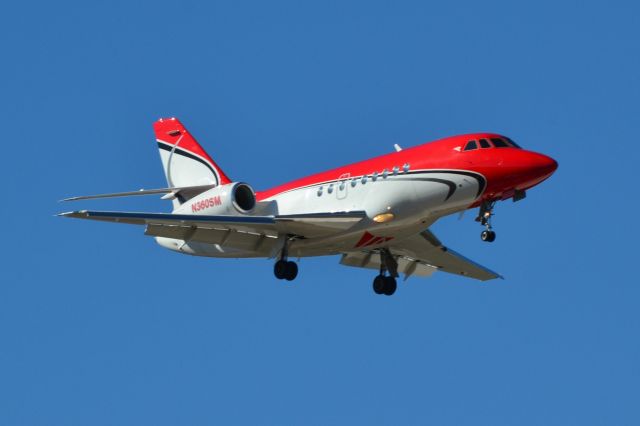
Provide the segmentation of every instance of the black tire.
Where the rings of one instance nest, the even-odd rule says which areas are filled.
[[[390,296],[394,294],[397,288],[397,283],[395,278],[393,277],[385,277],[384,279],[385,283],[384,288],[384,294],[388,296]]]
[[[376,294],[383,294],[385,289],[385,277],[381,275],[377,275],[379,276],[376,276],[373,282],[373,289]]]
[[[489,231],[489,239],[486,241],[491,242],[495,241],[496,235],[497,234],[493,231]]]
[[[295,279],[297,277],[298,273],[298,267],[296,263],[292,261],[287,261],[286,264],[285,273],[284,277],[287,281],[291,281]]]
[[[481,234],[481,240],[486,242],[490,242],[490,236],[492,231],[487,230],[483,230]]]
[[[274,268],[274,274],[277,279],[284,279],[286,276],[287,265],[287,261],[281,260],[279,260],[275,263]]]

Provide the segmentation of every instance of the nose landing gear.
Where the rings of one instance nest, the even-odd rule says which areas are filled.
[[[478,216],[475,220],[481,223],[486,228],[481,234],[481,240],[487,242],[493,242],[496,237],[496,233],[492,229],[491,223],[491,219],[493,215],[493,210],[496,200],[492,201],[485,201],[481,204],[480,209]]]
[[[496,235],[494,231],[490,230],[484,230],[486,231],[482,231],[481,236],[482,241],[489,242],[493,242],[495,239]]]

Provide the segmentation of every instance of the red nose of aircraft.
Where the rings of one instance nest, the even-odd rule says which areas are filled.
[[[520,185],[524,188],[522,189],[531,187],[543,181],[552,175],[558,167],[558,163],[552,158],[546,155],[529,151],[523,151],[522,154],[523,157],[522,166],[524,172],[522,181]]]
[[[530,159],[532,169],[541,177],[546,178],[550,176],[554,173],[558,166],[558,163],[552,158],[543,154],[531,152],[531,161]]]

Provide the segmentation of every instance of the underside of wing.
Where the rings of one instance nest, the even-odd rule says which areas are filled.
[[[425,231],[411,237],[399,241],[389,246],[389,250],[397,263],[399,273],[404,273],[407,277],[411,275],[427,276],[436,271],[442,271],[484,281],[502,277],[498,274],[472,261],[443,245],[434,234],[429,231]],[[346,252],[340,262],[345,265],[375,269],[379,269],[381,264],[381,256],[376,251]]]
[[[308,238],[335,233],[347,229],[364,218],[365,212],[343,212],[274,216],[238,216],[222,215],[212,216],[183,214],[95,211],[83,210],[59,214],[60,216],[67,217],[137,225],[146,225],[145,235],[211,244],[219,244],[245,250],[255,250],[282,236],[291,236],[299,238]]]
[[[349,229],[366,217],[365,211],[353,211],[351,212],[311,213],[310,214],[282,215],[275,216],[274,218],[280,231],[288,234],[304,236],[306,238],[310,238],[324,236]]]
[[[377,251],[373,250],[372,251],[350,252],[343,255],[340,261],[341,265],[379,270],[381,265],[381,258]],[[397,263],[397,272],[404,274],[406,278],[413,275],[427,277],[438,269],[426,263],[414,258],[394,255],[394,258]]]
[[[229,216],[221,215],[215,216],[182,214],[160,213],[124,212],[80,210],[82,211],[67,212],[59,214],[59,216],[103,221],[139,225],[146,225],[150,224],[163,225],[203,226],[210,225],[223,225],[229,227],[274,226],[275,221],[273,216]]]

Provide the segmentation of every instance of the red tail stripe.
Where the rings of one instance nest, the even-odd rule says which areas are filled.
[[[231,181],[220,168],[199,144],[178,119],[174,118],[157,120],[154,124],[154,130],[156,139],[170,145],[174,145],[179,142],[179,147],[184,150],[190,152],[203,158],[210,162],[217,171],[220,177],[220,184],[224,184],[231,183]]]

